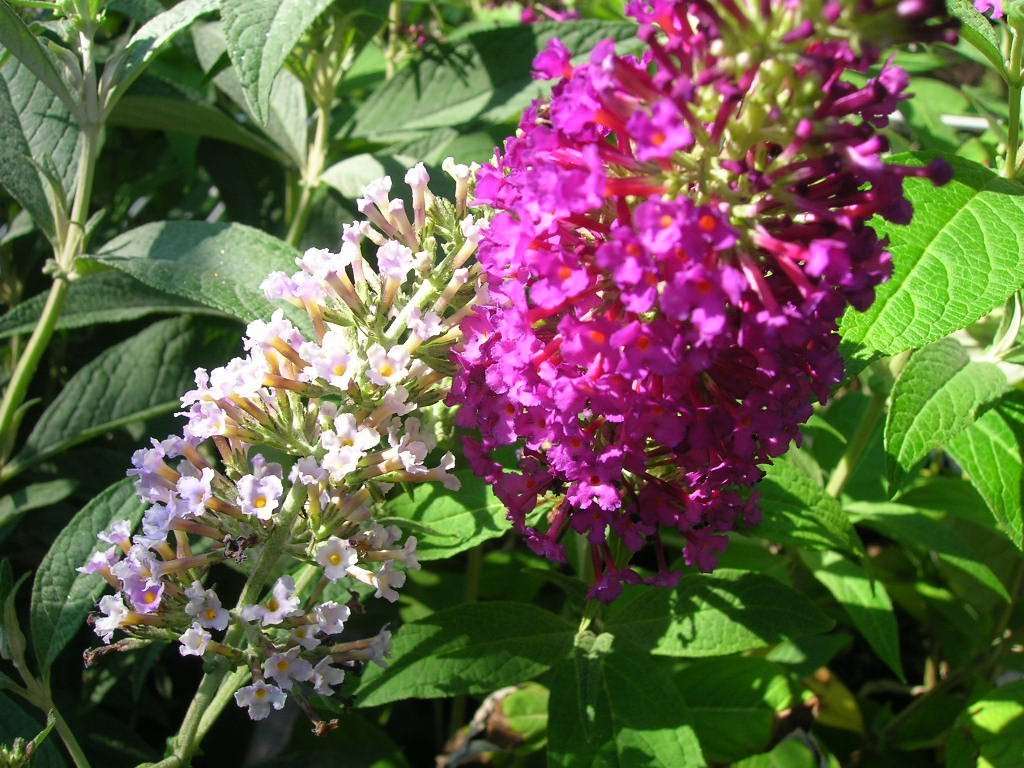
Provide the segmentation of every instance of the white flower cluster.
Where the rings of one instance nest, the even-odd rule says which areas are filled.
[[[450,452],[431,461],[436,442],[418,412],[445,396],[448,351],[458,336],[458,324],[478,297],[474,288],[479,267],[470,266],[483,224],[465,215],[468,168],[445,163],[457,182],[455,204],[431,196],[422,164],[405,176],[412,192],[412,218],[400,199],[390,200],[391,181],[386,177],[370,184],[358,206],[367,219],[344,226],[340,253],[311,248],[298,261],[296,274],[272,273],[262,284],[267,297],[299,307],[306,315],[278,309],[268,320],[249,323],[243,343],[246,354],[213,371],[196,370],[196,387],[182,397],[184,431],[136,452],[129,473],[148,508],[134,537],[127,521],[120,521],[99,537],[104,545],[80,571],[101,574],[118,592],[101,598],[94,631],[109,644],[116,629],[141,637],[178,637],[181,655],[220,655],[251,667],[253,683],[237,691],[235,699],[256,720],[281,707],[298,682],[328,697],[349,670],[373,662],[384,665],[391,637],[386,628],[371,638],[338,642],[350,613],[349,605],[321,598],[332,582],[394,603],[410,569],[419,569],[415,537],[376,522],[373,513],[395,483],[438,482],[453,490],[459,486]],[[250,574],[277,567],[263,583],[273,582],[266,594],[244,592],[235,610],[227,611],[216,591],[203,584],[210,567],[226,560],[256,560]],[[293,556],[288,570],[276,566],[282,553]]]

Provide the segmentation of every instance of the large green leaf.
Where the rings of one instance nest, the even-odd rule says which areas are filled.
[[[152,288],[192,300],[247,321],[269,317],[275,307],[264,296],[259,284],[274,270],[294,271],[298,252],[282,241],[246,225],[187,221],[167,221],[147,224],[118,236],[98,250],[92,259],[126,273]]]
[[[249,130],[217,107],[185,99],[160,96],[128,95],[120,101],[110,116],[109,124],[123,127],[183,133],[229,142],[261,154],[282,164],[289,164],[291,159],[275,146],[254,132]]]
[[[43,85],[62,100],[69,110],[75,110],[75,101],[63,79],[58,72],[51,54],[47,51],[6,0],[0,0],[0,44],[16,59],[26,66]]]
[[[109,112],[134,81],[138,78],[164,45],[192,24],[198,16],[216,10],[218,6],[218,0],[184,0],[146,22],[132,37],[118,60],[119,68],[110,90],[105,99],[104,106]]]
[[[689,707],[691,718],[704,752],[709,759],[717,763],[728,763],[766,749],[771,743],[778,714],[792,705],[793,693],[784,668],[766,659],[755,657],[731,657],[718,659],[705,659],[690,665],[674,677],[675,681]]]
[[[529,604],[506,602],[484,602],[461,605],[404,625],[394,634],[390,666],[386,670],[371,666],[364,675],[356,695],[359,706],[373,706],[412,697],[430,698],[464,694],[479,694],[536,677],[565,655],[572,646],[575,627],[554,614]]]
[[[1021,765],[1021,757],[1024,753],[1024,681],[1019,680],[974,697],[967,708],[961,713],[951,730],[945,763],[948,768],[1008,768]]]
[[[561,661],[553,671],[548,723],[548,765],[554,768],[590,768],[594,766],[618,766],[622,768],[651,765],[693,767],[706,765],[685,701],[675,685],[664,661],[643,653],[609,634],[584,635],[570,657]]]
[[[44,728],[44,724],[28,714],[13,700],[0,693],[0,744],[10,746],[14,739],[19,737],[29,741],[36,737]],[[52,733],[44,742],[31,761],[32,768],[64,768],[66,764],[56,743],[56,734]]]
[[[34,483],[18,489],[0,498],[0,544],[4,541],[12,532],[25,514],[32,510],[47,507],[61,502],[73,492],[77,484],[73,479],[60,479]]]
[[[890,237],[894,263],[893,278],[878,288],[875,303],[865,312],[848,311],[840,324],[845,343],[889,354],[922,347],[976,321],[999,305],[1024,283],[1024,186],[1000,177],[979,164],[957,157],[948,157],[956,175],[951,183],[936,189],[927,179],[907,179],[906,190],[916,212],[911,226],[898,226],[880,222],[877,229]],[[911,155],[896,157],[900,162],[922,163],[927,157]]]
[[[772,645],[788,638],[828,631],[833,623],[805,597],[770,577],[755,573],[720,568],[712,574],[692,574],[684,576],[675,589],[639,586],[626,588],[622,596],[612,603],[607,612],[605,627],[609,632],[655,654],[688,657],[720,656]]]
[[[814,460],[798,449],[792,447],[785,456],[775,460],[767,469],[766,477],[758,487],[764,519],[751,533],[777,542],[788,543],[820,549],[838,549],[858,554],[863,551],[863,547],[849,519],[837,500],[826,494],[820,483],[807,469],[807,463]]]
[[[635,24],[587,20],[556,23],[548,22],[487,30],[469,34],[453,45],[441,44],[431,47],[424,56],[401,70],[362,104],[355,115],[354,134],[361,136],[407,136],[414,132],[452,126],[473,121],[501,122],[514,118],[529,101],[541,94],[545,86],[532,80],[530,72],[533,59],[553,37],[559,37],[573,53],[585,55],[602,39],[624,40],[635,35]]]
[[[979,407],[1001,395],[1007,386],[1006,377],[995,363],[983,361],[971,361],[964,347],[954,339],[948,337],[913,354],[894,385],[884,433],[890,480],[894,485],[932,450],[945,444],[972,423]]]
[[[935,511],[891,503],[855,503],[848,504],[848,510],[858,515],[861,522],[908,547],[931,550],[952,567],[962,571],[1004,600],[1011,599],[1005,587],[993,571],[971,547],[968,543],[961,539],[950,526],[946,515]]]
[[[1024,394],[1014,392],[980,415],[973,425],[963,431],[947,444],[947,449],[970,477],[971,481],[988,506],[1000,527],[1018,548],[1024,548],[1024,527],[1022,485],[1024,481],[1023,449],[1024,443]]]
[[[416,535],[418,540],[417,553],[420,560],[434,560],[446,558],[476,546],[482,542],[502,535],[509,529],[504,506],[488,486],[467,469],[456,472],[463,485],[459,491],[449,491],[435,484],[417,484],[410,493],[401,495],[387,502],[386,514],[422,524],[423,528],[411,527],[410,531]]]
[[[56,231],[53,210],[45,187],[47,182],[38,171],[4,78],[0,77],[0,185],[30,214],[35,225],[50,239],[54,239]]]
[[[300,38],[325,9],[332,4],[332,0],[219,0],[228,52],[243,88],[246,100],[258,123],[267,125],[269,117],[271,91],[275,80],[285,61]]]
[[[107,585],[100,575],[78,573],[76,569],[84,564],[93,552],[105,546],[95,538],[114,521],[128,519],[134,527],[143,514],[144,506],[136,494],[133,483],[127,478],[110,486],[86,505],[58,535],[37,569],[32,589],[31,620],[32,639],[40,669],[46,671],[82,626],[94,604]]]
[[[190,317],[161,320],[127,340],[109,348],[75,374],[38,420],[20,452],[4,470],[13,474],[13,467],[24,468],[113,429],[176,410],[181,394],[190,386],[196,366],[207,367],[225,362],[238,347],[238,329],[233,323],[208,319],[200,321]]]
[[[50,168],[60,180],[66,196],[70,196],[75,184],[79,162],[80,131],[76,121],[64,103],[48,89],[42,86],[37,78],[26,66],[15,60],[10,60],[0,67],[0,77],[5,81],[11,102],[32,156],[36,162]]]
[[[891,600],[882,582],[871,577],[863,567],[833,552],[801,551],[802,558],[815,577],[823,584],[843,608],[856,627],[879,656],[903,680],[904,676],[900,655],[899,635]]]
[[[992,24],[985,16],[976,9],[972,0],[947,0],[947,7],[950,13],[958,19],[961,23],[959,32],[961,37],[972,45],[999,71],[1005,71],[1005,65],[1001,51],[1000,41]]]
[[[202,314],[220,316],[219,312],[183,298],[155,290],[128,275],[115,269],[84,276],[70,283],[64,308],[56,324],[57,329],[64,330],[105,323],[125,322],[154,314]],[[0,339],[31,332],[42,313],[47,294],[43,293],[21,302],[0,318]]]
[[[294,75],[284,68],[274,82],[271,94],[268,118],[261,125],[266,134],[282,151],[289,159],[292,166],[301,168],[305,162],[307,147],[307,105],[302,85]],[[249,104],[236,71],[232,66],[218,71],[219,62],[228,53],[222,23],[194,24],[192,31],[198,61],[208,77],[212,76],[214,84],[222,91],[244,112],[258,124]]]

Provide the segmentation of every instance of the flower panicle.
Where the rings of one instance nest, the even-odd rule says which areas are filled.
[[[390,197],[390,178],[371,182],[359,204],[365,219],[344,226],[340,252],[310,248],[299,260],[295,274],[273,273],[262,284],[267,297],[302,309],[302,314],[278,308],[269,319],[250,322],[242,343],[246,353],[213,370],[197,369],[194,388],[182,396],[183,432],[135,451],[129,473],[146,508],[138,531],[126,520],[117,520],[99,536],[101,545],[80,571],[102,576],[116,591],[101,598],[92,622],[96,634],[107,644],[117,631],[141,638],[177,639],[182,656],[219,657],[250,666],[253,682],[235,693],[237,703],[259,721],[295,694],[307,713],[310,692],[329,697],[348,674],[372,662],[384,666],[392,637],[386,626],[374,636],[340,642],[360,594],[395,603],[408,571],[418,569],[417,538],[376,520],[378,508],[396,483],[438,482],[451,489],[459,488],[451,452],[434,459],[437,435],[427,407],[443,397],[448,350],[459,336],[459,323],[475,301],[472,258],[483,224],[465,213],[473,168],[446,163],[457,184],[454,203],[432,196],[422,164],[408,171],[413,211]],[[207,584],[213,565],[259,557],[282,526],[289,566],[270,576],[270,588],[254,602],[228,610],[216,588]]]
[[[490,296],[464,323],[449,404],[459,405],[458,423],[479,433],[464,446],[473,469],[494,486],[532,549],[557,560],[565,557],[560,537],[570,528],[590,540],[595,574],[592,597],[613,600],[626,583],[674,584],[681,574],[661,548],[662,532],[681,542],[684,563],[702,570],[713,569],[732,529],[759,521],[755,485],[765,464],[800,437],[799,427],[843,377],[836,325],[847,305],[864,310],[891,269],[891,256],[867,223],[874,215],[905,224],[913,213],[902,187],[909,176],[945,183],[951,171],[942,161],[922,167],[887,164],[882,126],[906,94],[908,75],[879,54],[891,42],[949,39],[956,33],[940,2],[839,1],[734,3],[724,0],[634,0],[628,4],[645,47],[638,56],[619,55],[612,40],[598,43],[585,63],[574,64],[566,47],[556,39],[534,60],[535,76],[556,81],[550,98],[534,102],[494,162],[479,171],[475,199],[495,211],[478,249]],[[653,541],[658,573],[645,577],[625,564],[610,536],[634,553]],[[496,461],[494,451],[511,444],[520,451],[514,472]],[[526,520],[542,503],[551,510],[534,526]]]

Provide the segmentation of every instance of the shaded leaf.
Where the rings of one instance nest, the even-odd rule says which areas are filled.
[[[394,634],[390,666],[386,669],[372,667],[367,670],[356,693],[358,706],[374,706],[412,697],[432,698],[463,694],[487,693],[497,688],[529,680],[542,673],[569,651],[576,628],[554,614],[532,605],[497,601],[461,605],[404,625]]]
[[[45,672],[84,623],[95,602],[107,586],[105,580],[97,574],[82,574],[75,571],[96,551],[107,546],[97,540],[96,536],[116,520],[128,519],[133,527],[143,515],[144,505],[136,495],[133,482],[126,478],[110,486],[86,505],[58,535],[37,569],[32,589],[31,620],[32,639],[40,668]]]
[[[155,290],[124,273],[114,270],[84,276],[70,283],[64,308],[56,324],[56,329],[65,330],[105,323],[125,322],[153,314],[205,314],[219,317],[221,313],[183,298]],[[42,313],[47,294],[43,293],[21,302],[0,318],[0,339],[31,332]]]
[[[52,58],[29,28],[6,0],[0,0],[0,44],[16,59],[26,66],[43,85],[62,100],[69,110],[75,110],[75,101],[56,67]]]
[[[469,470],[455,472],[463,484],[459,491],[448,491],[438,484],[416,484],[411,493],[403,494],[387,502],[386,514],[421,524],[426,527],[420,530],[411,529],[418,539],[417,554],[420,560],[426,561],[446,558],[476,546],[482,542],[502,535],[509,530],[505,507],[488,486]]]
[[[58,503],[71,495],[77,484],[74,480],[64,478],[31,484],[10,493],[0,498],[0,544],[4,541],[14,530],[24,515],[33,510],[50,506]]]
[[[553,672],[548,725],[548,765],[560,768],[602,766],[678,765],[688,767],[705,765],[700,745],[694,732],[686,702],[673,682],[664,662],[641,652],[609,634],[582,637],[581,647],[574,648],[572,655],[559,663]]]
[[[193,380],[193,369],[223,363],[238,346],[238,330],[234,324],[211,320],[199,321],[189,317],[159,321],[136,335],[106,350],[76,373],[37,421],[20,452],[6,469],[11,471],[13,466],[24,468],[110,430],[174,411],[179,405],[179,398]]]
[[[796,448],[791,448],[785,455],[777,459],[768,467],[766,476],[758,488],[760,494],[763,518],[753,534],[778,542],[800,545],[821,549],[837,549],[858,554],[863,553],[863,546],[847,515],[837,500],[826,494],[820,483],[805,468],[806,461],[813,464],[813,460]]]
[[[609,606],[604,627],[617,636],[655,654],[688,657],[719,656],[776,644],[786,638],[829,631],[833,623],[805,597],[775,580],[761,574],[720,568],[712,574],[687,574],[675,589],[642,586],[626,587],[622,596]]]
[[[981,585],[995,593],[1004,600],[1009,601],[1010,597],[1005,587],[993,571],[971,547],[959,537],[944,515],[937,512],[891,503],[853,503],[848,506],[849,510],[860,515],[860,521],[908,547],[931,550],[953,567],[966,573]]]
[[[26,713],[15,701],[0,693],[0,744],[10,745],[17,736],[31,742],[45,727],[42,721]],[[55,741],[57,735],[53,734],[45,740],[31,761],[32,768],[63,768],[66,764]]]
[[[546,22],[487,30],[469,34],[453,45],[438,44],[427,49],[422,57],[399,71],[390,81],[376,90],[357,110],[354,120],[354,134],[360,136],[407,136],[414,132],[448,127],[472,121],[500,122],[514,118],[522,108],[544,91],[545,86],[532,80],[530,72],[534,58],[555,35],[574,53],[584,57],[602,39],[626,40],[635,37],[636,26],[630,23],[585,20],[561,22]]]
[[[833,552],[801,552],[801,557],[816,579],[821,582],[843,608],[856,627],[879,656],[902,680],[904,676],[900,655],[899,636],[895,616],[890,598],[882,582],[871,577],[863,567]]]

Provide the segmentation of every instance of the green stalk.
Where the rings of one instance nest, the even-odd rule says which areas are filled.
[[[202,740],[214,724],[233,694],[249,674],[248,668],[241,666],[229,673],[221,671],[204,675],[175,737],[173,754],[156,763],[141,764],[138,768],[183,768],[188,765]],[[289,536],[292,524],[303,507],[306,496],[305,486],[294,484],[286,498],[274,529],[268,537],[248,579],[244,585],[233,612],[237,613],[242,606],[255,603],[264,589],[270,582]],[[225,635],[224,644],[236,646],[244,636],[245,626],[237,619]]]
[[[81,126],[82,137],[71,216],[66,229],[60,236],[54,255],[58,270],[42,313],[17,364],[0,403],[0,445],[13,446],[18,414],[42,357],[50,342],[66,298],[69,275],[73,273],[76,261],[85,248],[85,227],[88,217],[99,145],[100,126],[92,122],[97,102],[95,64],[93,60],[91,35],[83,32],[80,36],[80,46],[83,65],[83,81],[85,120]]]
[[[1024,34],[1015,28],[1012,32],[1012,39],[1008,69],[1009,109],[1007,151],[1003,171],[1003,175],[1007,178],[1014,178],[1017,168],[1017,161],[1020,143],[1021,108],[1022,88],[1022,63],[1024,63]]]
[[[314,193],[319,185],[322,172],[326,163],[330,122],[330,104],[318,104],[316,111],[317,118],[314,139],[308,150],[306,166],[301,181],[301,193],[285,241],[294,247],[298,246],[308,222]]]

